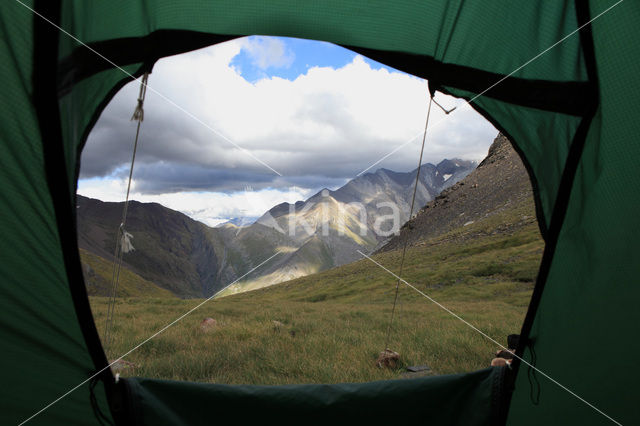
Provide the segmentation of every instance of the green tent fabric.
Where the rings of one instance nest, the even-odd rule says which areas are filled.
[[[293,0],[245,1],[160,0],[92,2],[45,0],[19,2],[8,0],[0,4],[0,195],[1,235],[0,334],[3,374],[1,424],[19,424],[107,365],[90,312],[76,244],[74,200],[81,150],[94,123],[109,99],[131,78],[33,13],[31,7],[135,76],[151,69],[157,59],[249,34],[289,36],[335,42],[402,70],[429,79],[431,88],[467,99],[513,141],[527,167],[535,190],[538,220],[547,245],[517,354],[606,414],[600,413],[523,363],[506,372],[498,369],[412,381],[282,387],[208,385],[129,378],[116,384],[108,369],[29,420],[31,424],[98,424],[103,420],[126,424],[199,424],[224,418],[241,409],[244,422],[277,420],[283,423],[313,419],[345,422],[355,417],[355,406],[373,424],[395,419],[434,424],[612,424],[608,416],[622,424],[640,424],[638,345],[640,253],[640,175],[638,171],[640,123],[640,3],[627,0],[524,67],[520,66],[616,3],[612,0],[535,2],[527,1],[350,1],[298,2]]]
[[[143,379],[129,382],[134,402],[131,416],[135,424],[174,425],[210,425],[213,419],[223,419],[226,424],[249,424],[259,421],[277,420],[279,424],[306,424],[310,425],[343,424],[375,424],[388,423],[398,420],[405,424],[419,424],[428,419],[429,424],[468,425],[498,423],[499,400],[494,398],[503,376],[501,369],[491,368],[472,373],[451,376],[359,384],[267,386],[235,386],[188,383]]]

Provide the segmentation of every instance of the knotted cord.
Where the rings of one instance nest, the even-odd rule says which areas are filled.
[[[412,219],[418,183],[421,169],[422,161],[426,138],[432,102],[433,102],[433,96],[429,91],[429,102],[421,148],[416,176],[412,198],[409,217],[409,221]],[[385,343],[385,351],[389,351],[389,341],[397,303],[400,284],[400,279],[398,279],[396,284],[395,293],[391,315],[387,331]],[[402,276],[403,269],[408,241],[408,232],[404,232],[403,247],[398,277]]]
[[[116,233],[116,241],[114,253],[114,260],[112,273],[111,290],[108,305],[104,336],[103,341],[104,348],[107,355],[111,342],[111,330],[113,326],[113,321],[116,299],[123,254],[133,249],[131,242],[132,235],[126,232],[125,228],[129,202],[130,190],[141,124],[144,118],[144,111],[143,106],[146,92],[148,77],[148,72],[143,75],[140,86],[139,94],[136,107],[132,116],[131,121],[137,121],[137,128],[134,143],[127,188],[126,197],[123,209],[121,222]]]

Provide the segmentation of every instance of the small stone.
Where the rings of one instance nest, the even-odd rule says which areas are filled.
[[[491,361],[491,365],[492,367],[496,366],[499,367],[506,366],[510,365],[511,361],[503,358],[495,358]]]
[[[218,322],[214,319],[209,317],[205,318],[204,318],[200,324],[200,328],[204,331],[206,332],[216,327],[217,323]]]
[[[400,357],[398,353],[388,349],[386,349],[382,352],[381,352],[376,362],[376,365],[381,368],[385,367],[392,369],[396,368],[398,362]]]

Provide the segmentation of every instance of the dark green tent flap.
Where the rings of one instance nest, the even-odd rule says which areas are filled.
[[[280,424],[326,425],[331,424],[386,424],[396,421],[406,424],[419,424],[427,420],[431,424],[463,425],[467,426],[495,424],[498,420],[502,377],[504,372],[502,368],[491,368],[472,373],[416,379],[358,384],[269,386],[242,386],[199,384],[147,379],[126,379],[132,399],[131,410],[135,424],[156,425],[209,425],[217,419],[225,419],[224,424],[251,424],[272,419]]]
[[[58,226],[54,196],[48,183],[43,142],[34,96],[38,82],[33,75],[37,62],[47,58],[34,55],[34,40],[38,33],[32,13],[16,3],[3,2],[0,15],[0,162],[0,234],[4,237],[0,249],[0,339],[1,345],[0,358],[3,369],[0,418],[1,424],[18,424],[87,378],[95,369],[76,311],[61,242],[63,230]],[[89,386],[85,385],[50,408],[43,417],[34,419],[35,424],[56,424],[95,423],[93,411],[89,402]],[[97,389],[103,408],[107,408],[101,385]],[[72,209],[67,209],[68,220],[73,224]],[[70,204],[72,197],[65,184],[64,189]],[[80,282],[75,284],[76,288],[84,285]]]
[[[527,350],[526,359],[536,359],[536,366],[617,421],[626,425],[636,424],[640,421],[639,390],[638,335],[640,316],[637,304],[640,287],[640,252],[639,248],[640,176],[638,164],[640,157],[640,80],[637,72],[640,55],[638,24],[640,20],[640,4],[624,2],[615,13],[594,23],[593,34],[595,57],[594,71],[599,85],[600,104],[589,129],[581,157],[575,160],[576,175],[569,191],[562,199],[568,206],[539,306],[531,327],[532,351]],[[535,424],[572,422],[578,424],[607,423],[606,418],[596,419],[584,403],[539,375],[540,400],[538,405],[532,405],[526,389],[530,386],[527,374],[519,374],[511,408],[511,416],[515,419],[528,418],[530,423],[518,420],[519,424]],[[605,9],[605,5],[595,1],[591,12],[593,16]],[[527,373],[526,366],[520,366],[520,373]],[[623,352],[619,356],[611,353],[618,349]]]
[[[0,333],[3,374],[1,424],[16,424],[29,418],[107,365],[92,318],[82,276],[76,240],[74,199],[81,151],[90,130],[108,101],[131,77],[31,12],[30,7],[135,76],[151,69],[156,59],[245,35],[255,34],[289,36],[329,41],[346,46],[399,69],[429,79],[431,88],[465,98],[515,143],[529,171],[535,189],[539,223],[546,240],[545,254],[517,353],[568,389],[563,389],[523,363],[499,382],[507,388],[508,424],[588,424],[640,424],[638,356],[640,249],[640,175],[638,171],[640,123],[640,3],[631,0],[555,1],[347,1],[299,2],[291,0],[253,1],[114,1],[6,0],[0,6],[0,234],[4,238],[0,250]],[[99,424],[98,416],[124,424],[140,420],[147,424],[190,424],[214,421],[210,411],[279,417],[300,413],[334,420],[355,415],[354,406],[378,424],[387,412],[399,419],[421,419],[430,424],[499,424],[505,421],[495,418],[494,383],[498,369],[415,381],[323,386],[277,387],[240,387],[129,379],[116,386],[108,369],[92,385],[85,383],[32,419],[33,424]],[[550,50],[544,51],[596,16],[597,20]]]

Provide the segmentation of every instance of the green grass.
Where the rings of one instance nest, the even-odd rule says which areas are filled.
[[[389,346],[401,355],[401,364],[395,371],[375,367],[375,360],[384,346],[396,284],[395,278],[366,259],[321,273],[254,291],[212,300],[126,358],[137,366],[124,374],[158,378],[236,384],[334,383],[370,381],[400,377],[406,366],[428,364],[437,375],[487,368],[497,346],[419,294],[402,284]],[[525,315],[543,248],[535,223],[529,223],[510,233],[493,233],[491,221],[465,227],[407,251],[403,278],[504,345],[508,334],[518,333]],[[113,343],[109,358],[114,359],[196,305],[202,300],[122,298],[117,301]],[[374,256],[377,261],[397,273],[400,258],[399,251]],[[107,299],[93,297],[91,301],[98,326],[104,322]],[[198,325],[206,316],[216,319],[218,326],[204,333]],[[284,326],[276,328],[273,321],[280,321]]]
[[[111,282],[113,274],[113,262],[107,260],[83,249],[79,249],[87,284],[87,288],[88,294],[92,296],[102,296],[110,294]],[[157,298],[176,297],[171,292],[158,286],[135,273],[123,266],[121,266],[117,292],[117,297],[153,297]]]

